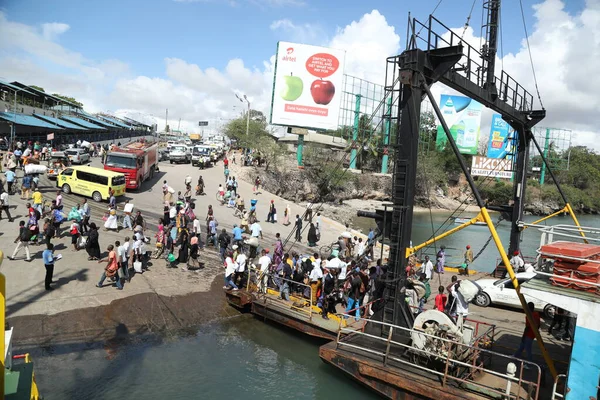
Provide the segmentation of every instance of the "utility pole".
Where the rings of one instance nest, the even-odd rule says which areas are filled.
[[[242,102],[242,103],[246,102],[247,104],[247,112],[246,131],[246,135],[250,134],[249,133],[249,128],[250,108],[250,103],[246,95],[243,95],[243,99],[237,94],[235,94],[236,98]]]
[[[168,107],[166,110],[165,125],[165,132],[168,132]]]

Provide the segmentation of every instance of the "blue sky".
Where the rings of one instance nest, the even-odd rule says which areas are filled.
[[[247,66],[262,68],[262,62],[268,59],[274,51],[278,40],[294,40],[293,35],[280,30],[274,31],[269,28],[273,20],[288,19],[297,25],[309,24],[317,36],[325,42],[339,29],[374,9],[378,9],[401,37],[401,45],[405,43],[407,12],[424,20],[439,0],[403,1],[375,1],[353,0],[342,1],[288,0],[235,0],[235,4],[225,0],[181,1],[164,0],[84,1],[62,0],[45,1],[33,0],[9,0],[4,2],[4,10],[10,20],[31,25],[38,25],[49,22],[69,23],[70,29],[57,40],[61,45],[94,60],[116,59],[129,64],[136,74],[162,77],[165,72],[163,58],[168,57],[181,58],[202,68],[211,67],[222,69],[231,58],[242,58]],[[505,53],[518,50],[523,33],[518,0],[503,0],[503,32]],[[450,27],[463,26],[471,6],[471,0],[442,1],[435,15]],[[481,22],[481,0],[477,0],[471,23],[477,33]],[[530,32],[534,14],[530,6],[538,1],[523,0]],[[567,10],[577,12],[584,6],[584,0],[568,0]]]
[[[40,85],[53,92],[74,96],[90,111],[122,113],[164,126],[165,109],[193,129],[199,120],[222,121],[239,114],[242,106],[233,94],[247,94],[254,108],[269,114],[273,79],[273,57],[278,40],[335,47],[346,50],[345,73],[380,84],[385,80],[385,57],[401,53],[405,44],[408,11],[424,22],[440,0],[327,0],[106,0],[102,1],[48,0],[0,0],[0,79]],[[578,131],[576,142],[600,148],[594,116],[600,108],[600,81],[591,79],[600,63],[600,46],[590,46],[592,38],[600,37],[600,0],[522,0],[541,94],[548,113],[544,124]],[[502,0],[502,30],[504,57],[501,64],[512,77],[533,93],[535,88],[528,52],[523,48],[524,36],[519,0]],[[448,26],[461,29],[465,22],[474,0],[443,0],[434,15]],[[479,47],[483,0],[476,0],[470,23],[473,30],[465,35],[465,40]],[[488,130],[492,112],[484,113],[481,131]],[[432,89],[436,97],[449,89],[435,84]]]

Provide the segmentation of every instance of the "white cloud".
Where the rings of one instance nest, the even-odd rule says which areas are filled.
[[[42,31],[43,37],[47,40],[53,40],[71,28],[68,24],[62,23],[52,22],[54,23],[46,23],[42,24]]]
[[[327,44],[326,34],[320,26],[307,23],[298,25],[287,19],[282,19],[271,22],[270,29],[273,31],[282,33],[282,40],[306,44],[317,45],[323,46]]]
[[[366,14],[358,21],[354,21],[343,28],[338,28],[337,33],[329,43],[330,47],[346,50],[345,73],[383,85],[385,77],[386,57],[400,53],[400,37],[393,26],[389,25],[385,17],[378,10],[374,10],[370,13]]]
[[[39,85],[51,91],[71,95],[83,102],[90,111],[111,110],[147,116],[164,127],[164,112],[168,107],[171,121],[182,118],[182,127],[193,130],[199,120],[221,121],[238,114],[245,106],[234,97],[234,93],[246,94],[255,108],[269,114],[274,57],[255,67],[249,66],[241,59],[232,59],[222,68],[204,68],[180,58],[165,58],[165,77],[135,76],[122,60],[89,60],[84,55],[61,46],[56,40],[62,35],[74,34],[67,25],[55,22],[38,26],[33,26],[11,21],[0,11],[0,70],[4,79]],[[589,0],[581,14],[568,14],[559,0],[547,0],[534,7],[536,25],[530,28],[530,42],[542,98],[547,111],[547,118],[540,125],[574,130],[574,142],[600,149],[600,142],[596,138],[597,127],[593,118],[600,108],[600,80],[594,79],[596,66],[600,64],[600,0]],[[379,11],[374,10],[337,29],[329,39],[319,24],[298,23],[290,19],[275,20],[270,26],[273,31],[309,44],[322,45],[346,50],[345,73],[383,85],[387,57],[401,52],[400,35]],[[528,53],[524,40],[519,51],[507,55],[496,64],[498,69],[504,64],[505,70],[531,92],[535,93]],[[272,7],[301,6],[303,2],[291,0],[242,0],[247,3]],[[464,36],[465,41],[479,49],[480,40],[469,27]],[[482,136],[487,135],[491,113],[485,113],[483,120]],[[435,96],[450,90],[436,85],[433,89]],[[454,30],[461,36],[464,31],[461,27]],[[311,31],[319,31],[318,35],[311,36]]]

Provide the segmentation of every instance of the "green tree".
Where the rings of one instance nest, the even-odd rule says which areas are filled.
[[[419,138],[419,147],[421,151],[427,153],[432,150],[435,150],[435,146],[437,135],[437,125],[435,120],[434,113],[430,111],[426,111],[421,113],[420,117]]]
[[[74,98],[69,96],[63,95],[57,93],[53,93],[52,96],[54,96],[64,100],[72,103],[80,107],[83,107],[83,103],[82,103],[78,101]]]
[[[44,88],[34,85],[30,85],[31,88],[38,90],[42,92],[45,92]]]

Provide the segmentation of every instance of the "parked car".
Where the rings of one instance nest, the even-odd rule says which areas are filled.
[[[188,149],[185,145],[175,145],[171,147],[169,154],[169,160],[171,164],[176,163],[191,163],[191,154]]]
[[[56,179],[60,172],[65,168],[71,165],[71,162],[68,156],[64,152],[58,151],[54,151],[51,155],[48,161],[47,177],[50,179]]]
[[[71,149],[68,149],[64,151],[65,155],[70,159],[72,163],[77,164],[82,164],[89,163],[90,161],[90,157],[87,149],[75,148]]]
[[[481,307],[487,307],[492,304],[501,305],[521,309],[522,307],[511,279],[508,277],[501,279],[493,279],[485,278],[475,281],[481,288],[480,292],[473,298],[473,303]],[[525,296],[526,302],[533,302],[537,311],[543,312],[545,316],[549,318],[553,317],[556,308],[551,304],[531,297]],[[520,285],[535,277],[536,273],[535,271],[516,273],[517,280]]]

